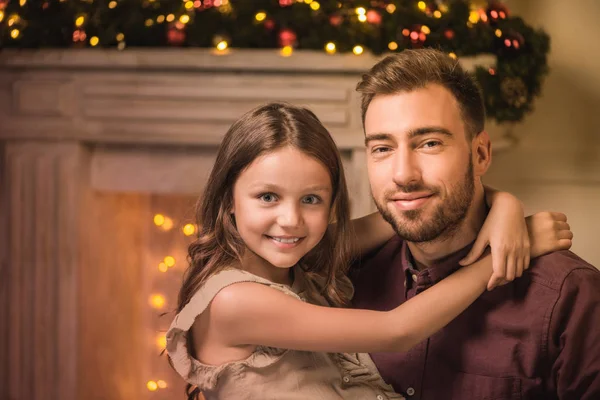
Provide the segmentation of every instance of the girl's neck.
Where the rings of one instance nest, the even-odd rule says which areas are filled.
[[[243,257],[241,268],[242,269],[260,277],[276,283],[291,286],[293,282],[292,268],[280,268],[274,266],[264,259],[251,251],[247,250]]]

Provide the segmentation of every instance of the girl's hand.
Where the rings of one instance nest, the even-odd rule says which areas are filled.
[[[530,257],[530,240],[521,202],[516,197],[504,192],[494,192],[491,209],[469,254],[459,263],[464,266],[471,264],[477,260],[489,245],[491,249],[493,272],[486,289],[491,290],[498,286],[514,280],[517,277],[521,277],[524,270],[528,268]],[[550,247],[549,232],[545,229],[543,242],[545,250]],[[537,221],[534,228],[542,230],[541,221]]]
[[[570,249],[572,245],[573,234],[567,221],[567,215],[556,212],[540,212],[526,218],[526,222],[531,244],[531,257],[534,258],[556,251]]]

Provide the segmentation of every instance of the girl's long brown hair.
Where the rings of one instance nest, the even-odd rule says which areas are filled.
[[[347,188],[340,155],[332,137],[313,112],[307,109],[283,103],[269,103],[246,113],[230,127],[221,144],[203,195],[196,204],[196,221],[200,228],[198,237],[188,248],[189,266],[185,273],[178,301],[178,313],[186,305],[194,294],[210,276],[241,261],[245,246],[236,229],[234,219],[230,212],[233,202],[233,187],[238,177],[257,157],[280,148],[290,146],[299,150],[321,162],[329,172],[333,189],[330,218],[333,223],[318,245],[301,259],[300,265],[308,275],[317,275],[326,279],[323,293],[333,306],[345,306],[349,300],[337,285],[336,278],[345,273],[350,261],[350,245],[349,202]],[[197,387],[188,384],[186,391],[189,400],[197,399],[200,392]],[[194,352],[193,341],[188,336],[188,350]]]
[[[350,261],[350,234],[348,193],[340,155],[332,137],[313,112],[305,108],[283,103],[269,103],[248,112],[234,123],[223,138],[203,195],[196,206],[196,220],[200,228],[198,237],[188,248],[189,267],[185,273],[178,301],[178,313],[183,308],[208,277],[227,267],[240,262],[245,246],[236,229],[231,210],[233,202],[233,187],[238,177],[257,157],[280,148],[290,146],[299,150],[321,162],[329,172],[333,190],[331,212],[331,225],[321,242],[301,260],[300,265],[309,275],[314,274],[327,278],[323,293],[334,306],[344,306],[349,301],[336,284],[336,277],[345,273]]]

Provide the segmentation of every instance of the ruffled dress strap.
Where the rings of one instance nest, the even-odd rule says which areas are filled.
[[[247,359],[217,366],[206,365],[195,359],[188,347],[188,334],[196,318],[205,311],[220,290],[233,284],[245,282],[255,282],[272,287],[301,300],[299,296],[291,290],[288,286],[277,284],[242,270],[232,269],[227,269],[210,277],[175,317],[166,335],[167,343],[166,350],[174,368],[187,382],[197,386],[202,390],[209,390],[215,387],[219,375],[226,369],[240,369],[244,366],[263,367],[270,365],[282,356],[285,350],[260,347]]]

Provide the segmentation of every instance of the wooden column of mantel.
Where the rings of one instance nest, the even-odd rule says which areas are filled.
[[[2,276],[0,289],[3,328],[0,332],[0,398],[13,400],[30,399],[56,399],[75,400],[77,343],[77,279],[79,251],[79,214],[86,177],[83,173],[88,160],[87,153],[79,143],[51,143],[35,141],[5,143],[3,184],[4,198],[4,219],[8,229],[8,241],[2,255]]]

